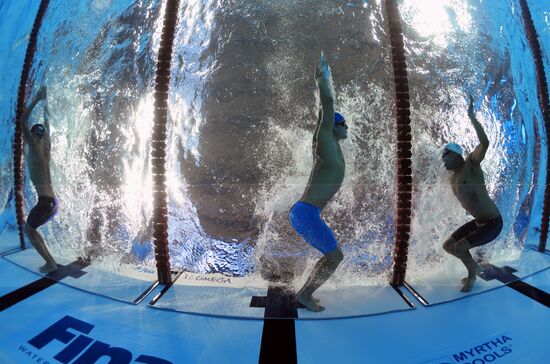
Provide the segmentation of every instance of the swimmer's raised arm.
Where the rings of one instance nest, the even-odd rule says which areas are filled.
[[[45,97],[45,103],[44,107],[43,112],[44,125],[47,131],[48,135],[50,134],[50,113],[47,100],[47,94]]]
[[[320,59],[316,67],[315,78],[319,87],[322,110],[322,117],[319,121],[318,129],[324,131],[329,132],[332,136],[332,132],[334,125],[334,101],[335,95],[333,86],[330,66],[328,64],[325,56],[323,52],[321,52]]]
[[[318,133],[322,123],[323,114],[323,110],[321,109],[320,109],[318,114],[318,118],[314,134],[313,135],[313,142],[314,144],[318,141],[317,140]]]
[[[34,97],[30,104],[27,107],[23,115],[20,120],[21,126],[23,130],[23,135],[25,140],[29,140],[30,136],[30,129],[28,125],[28,120],[35,106],[42,100],[46,97],[46,87],[41,87]]]
[[[487,150],[489,146],[489,140],[482,126],[479,122],[475,117],[473,107],[474,102],[471,95],[469,96],[470,101],[468,109],[468,115],[471,122],[476,132],[479,142],[480,142],[469,156],[470,160],[479,164],[484,158]]]

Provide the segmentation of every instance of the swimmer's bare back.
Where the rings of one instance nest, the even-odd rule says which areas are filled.
[[[320,112],[316,128],[313,139],[313,167],[305,190],[300,200],[323,209],[331,198],[336,194],[340,187],[344,178],[345,172],[345,163],[341,148],[337,139],[333,132],[334,126],[334,91],[332,88],[332,81],[330,72],[330,68],[322,55],[322,61],[316,72],[316,78],[319,86],[321,103],[322,108]]]

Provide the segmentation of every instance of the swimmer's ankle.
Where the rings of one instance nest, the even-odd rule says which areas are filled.
[[[39,268],[39,271],[42,273],[46,274],[54,271],[58,269],[57,265],[54,261],[53,263],[49,262]]]
[[[472,276],[468,275],[468,276],[461,279],[461,283],[464,284],[469,281],[474,281],[478,278],[474,275]]]
[[[320,312],[322,311],[326,308],[318,303],[319,301],[315,299],[311,296],[307,297],[306,296],[296,295],[296,300],[307,309],[313,312]]]
[[[302,300],[303,299],[307,299],[311,300],[316,303],[318,304],[320,301],[320,299],[315,297],[312,296],[314,295],[306,295],[299,293],[298,292],[295,296],[297,301],[298,301],[298,296],[300,296]]]
[[[463,286],[461,290],[461,292],[470,292],[472,289],[477,278],[475,274],[473,276],[469,275],[461,280]]]

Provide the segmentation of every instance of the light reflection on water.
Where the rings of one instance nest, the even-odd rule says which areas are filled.
[[[421,0],[414,1],[405,1],[401,3],[400,10],[403,15],[404,21],[410,24],[414,24],[414,30],[420,37],[430,41],[435,45],[442,48],[448,46],[447,35],[453,32],[470,32],[471,18],[470,10],[476,7],[464,1],[450,0],[439,1]]]

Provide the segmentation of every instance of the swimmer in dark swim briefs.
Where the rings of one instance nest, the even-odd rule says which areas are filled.
[[[36,229],[51,219],[57,212],[57,202],[51,181],[50,166],[49,168],[51,144],[50,135],[49,114],[47,101],[44,107],[44,124],[36,124],[29,128],[28,124],[28,120],[36,104],[42,100],[46,101],[47,96],[47,92],[45,87],[41,87],[26,110],[20,121],[22,127],[24,140],[27,145],[27,163],[31,180],[34,186],[38,196],[38,204],[30,211],[25,227],[25,232],[32,245],[46,262],[39,270],[43,273],[48,273],[57,269],[57,264],[47,248],[43,238]]]
[[[57,212],[58,204],[56,198],[52,197],[44,196],[39,196],[38,202],[34,208],[30,212],[27,219],[27,224],[35,229],[44,224],[53,218]]]
[[[444,242],[443,247],[446,251],[460,259],[467,268],[468,276],[462,279],[463,286],[461,292],[469,292],[472,288],[476,279],[476,275],[480,269],[479,264],[475,262],[469,251],[472,248],[486,244],[497,238],[503,228],[503,220],[497,207],[488,194],[485,184],[484,176],[480,164],[484,158],[489,145],[489,141],[481,125],[475,117],[473,109],[473,100],[471,96],[468,111],[468,115],[480,142],[464,161],[462,154],[462,149],[457,143],[448,143],[445,147],[442,157],[445,167],[453,172],[450,179],[452,191],[459,201],[462,207],[475,218],[458,229]]]
[[[293,206],[290,212],[290,220],[292,225],[305,241],[322,252],[324,256],[317,262],[304,286],[299,290],[296,296],[297,301],[305,306],[309,310],[317,312],[325,309],[311,296],[334,272],[343,259],[343,254],[332,231],[321,217],[321,211],[339,189],[343,181],[345,170],[345,161],[338,141],[346,138],[348,128],[342,115],[334,112],[334,91],[332,83],[331,70],[322,52],[315,76],[319,88],[322,107],[313,139],[313,149],[314,161],[308,184],[301,199]]]

